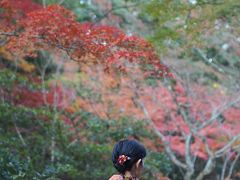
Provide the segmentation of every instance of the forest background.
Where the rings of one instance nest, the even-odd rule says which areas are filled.
[[[239,179],[240,173],[240,122],[240,58],[240,4],[238,0],[150,0],[15,0],[0,0],[0,107],[0,179],[107,179],[116,172],[111,163],[111,152],[115,142],[124,138],[133,138],[142,142],[148,149],[143,179],[167,179],[178,180],[203,179],[210,180]]]

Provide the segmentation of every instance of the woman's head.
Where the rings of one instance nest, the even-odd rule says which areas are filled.
[[[123,174],[127,171],[131,171],[134,169],[138,175],[139,172],[137,171],[141,170],[143,163],[143,159],[146,155],[146,150],[144,146],[138,142],[134,140],[122,140],[118,142],[114,147],[112,155],[112,160],[115,167],[118,171],[119,173]]]

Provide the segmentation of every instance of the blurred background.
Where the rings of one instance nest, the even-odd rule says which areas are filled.
[[[18,8],[25,10],[34,5],[45,7],[52,4],[58,4],[72,11],[76,16],[77,21],[81,23],[89,23],[116,27],[122,30],[129,36],[136,35],[152,43],[163,64],[167,66],[173,74],[173,78],[142,78],[139,74],[134,72],[128,76],[121,74],[111,74],[105,73],[102,67],[91,62],[91,56],[87,57],[89,63],[81,64],[72,60],[66,55],[40,49],[37,52],[37,56],[20,58],[8,51],[4,43],[4,36],[0,35],[0,154],[0,179],[8,180],[15,179],[84,179],[107,179],[116,172],[111,161],[111,152],[115,142],[125,138],[134,138],[143,143],[148,149],[148,155],[145,161],[145,168],[142,179],[166,179],[178,180],[187,179],[187,172],[193,171],[190,179],[222,180],[227,179],[239,179],[240,169],[239,155],[240,151],[240,139],[239,135],[240,125],[240,18],[240,0],[102,0],[19,0]],[[186,169],[171,158],[171,153],[180,161],[186,164]],[[166,137],[165,141],[170,144],[171,152],[167,152],[162,136]],[[209,166],[205,166],[209,160],[215,162]],[[191,133],[190,142],[186,137]],[[192,136],[190,128],[195,129]],[[206,167],[211,171],[206,173]],[[0,13],[5,12],[2,7]]]

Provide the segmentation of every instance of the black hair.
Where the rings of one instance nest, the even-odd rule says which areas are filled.
[[[127,171],[131,170],[133,166],[139,159],[143,159],[146,155],[146,150],[144,146],[137,141],[135,140],[121,140],[114,146],[112,154],[112,161],[114,166],[117,170],[119,173],[123,174]],[[118,161],[119,156],[122,156],[120,155],[124,155],[130,158],[122,164],[121,165]]]

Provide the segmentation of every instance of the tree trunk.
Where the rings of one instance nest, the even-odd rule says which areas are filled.
[[[188,170],[185,175],[184,178],[184,180],[191,180],[191,178],[193,174],[193,170]]]

